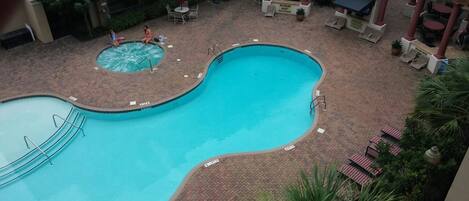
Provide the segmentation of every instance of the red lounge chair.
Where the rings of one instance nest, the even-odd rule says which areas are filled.
[[[386,125],[385,127],[381,129],[382,133],[390,136],[395,139],[399,141],[401,140],[401,131],[393,127],[389,126]]]
[[[367,147],[367,154],[369,149],[373,149],[374,151],[378,152],[377,145],[381,142],[385,143],[390,145],[389,150],[389,151],[392,155],[397,156],[400,152],[401,151],[399,146],[395,144],[393,144],[384,140],[384,139],[379,136],[375,136],[371,138],[369,142],[372,144]]]
[[[374,161],[363,155],[358,154],[354,154],[348,159],[352,162],[356,164],[365,170],[369,173],[374,176],[377,176],[382,173],[382,169],[380,168],[376,168],[372,167],[373,162]]]
[[[341,166],[338,171],[354,181],[360,185],[363,186],[367,184],[372,181],[372,178],[367,175],[368,174],[364,173],[358,169],[348,164],[345,164]]]

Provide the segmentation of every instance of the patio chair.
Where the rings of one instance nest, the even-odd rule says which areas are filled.
[[[377,176],[382,173],[382,169],[373,167],[373,160],[363,155],[359,154],[353,154],[349,159],[351,162],[357,165],[365,170],[370,174],[374,176]]]
[[[372,29],[368,27],[364,30],[364,32],[359,34],[359,38],[366,40],[370,42],[377,43],[382,37],[383,33],[380,31]]]
[[[199,7],[198,4],[194,7],[192,9],[191,7],[187,16],[189,19],[197,19],[198,17],[198,11]]]
[[[372,178],[365,173],[363,172],[359,169],[353,166],[348,164],[343,164],[338,170],[338,171],[355,182],[361,186],[363,186],[371,182],[372,180]]]
[[[340,30],[344,27],[345,27],[346,22],[346,18],[335,16],[333,16],[326,21],[325,25],[332,28],[339,30]]]
[[[172,10],[168,4],[166,6],[167,14],[168,12],[167,18],[168,16],[168,21],[173,20],[173,23],[175,19],[178,15],[178,13],[173,11]]]
[[[365,155],[369,155],[375,158],[379,155],[379,151],[377,147],[378,144],[382,142],[383,143],[385,143],[389,145],[389,151],[392,155],[397,156],[400,152],[401,151],[400,147],[396,144],[394,144],[383,139],[382,137],[378,136],[374,136],[369,140],[370,144],[370,145],[367,146],[366,150]]]
[[[427,56],[420,54],[418,54],[416,58],[411,62],[410,66],[418,70],[422,69],[424,67],[428,64],[429,58]]]
[[[407,53],[406,53],[400,56],[400,60],[405,63],[409,63],[414,60],[417,56],[417,51],[414,49],[409,50]]]
[[[265,17],[274,17],[276,12],[276,7],[272,5],[268,5],[267,8],[267,10],[265,14]]]
[[[401,139],[401,131],[393,127],[387,125],[381,129],[382,134],[389,136],[398,141],[402,140]]]

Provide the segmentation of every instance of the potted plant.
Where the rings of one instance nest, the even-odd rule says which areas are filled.
[[[401,54],[402,45],[400,41],[401,40],[394,40],[392,43],[392,55],[397,56]]]
[[[296,15],[298,21],[303,21],[305,17],[305,12],[303,8],[299,8],[298,10],[297,8]]]

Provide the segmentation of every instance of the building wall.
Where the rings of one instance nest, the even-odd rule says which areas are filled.
[[[1,34],[13,31],[25,27],[24,25],[27,24],[29,24],[26,11],[25,8],[24,1],[21,1],[16,7],[10,18],[7,22],[5,26],[0,30],[0,34]]]

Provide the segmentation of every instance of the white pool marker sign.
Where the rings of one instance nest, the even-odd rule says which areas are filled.
[[[256,38],[251,40],[254,42],[258,42],[260,40]]]
[[[148,100],[147,102],[143,102],[138,105],[142,106],[149,105],[150,103]]]
[[[318,128],[317,131],[318,133],[323,134],[324,134],[325,130],[326,129],[320,128]]]
[[[73,96],[70,96],[69,99],[73,101],[77,101],[77,98]]]
[[[309,54],[313,53],[309,50],[307,49],[306,49],[303,51]]]
[[[131,106],[136,105],[137,102],[135,101],[130,101],[129,104]]]
[[[284,147],[285,152],[286,151],[289,151],[295,148],[295,145],[291,145]]]
[[[320,91],[318,90],[316,90],[316,96],[320,96]]]
[[[166,47],[170,48],[173,48],[173,45],[169,45]]]
[[[177,59],[178,62],[182,61],[180,60],[182,59]]]
[[[199,80],[203,75],[203,73],[199,73],[197,77]]]
[[[236,43],[232,44],[232,47],[235,47],[241,45],[239,43]]]
[[[96,66],[93,68],[96,70],[100,69]]]
[[[215,159],[213,160],[208,162],[204,164],[204,168],[205,166],[206,168],[215,164],[221,161],[218,160],[220,159]]]
[[[184,75],[184,78],[188,78],[189,77],[186,73],[186,75]]]

